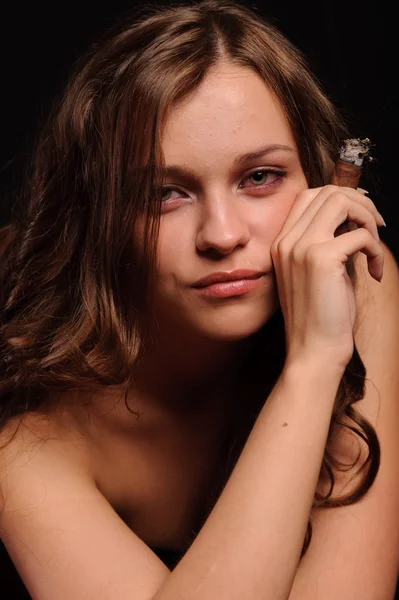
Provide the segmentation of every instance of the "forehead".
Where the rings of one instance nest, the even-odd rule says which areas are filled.
[[[163,134],[162,145],[166,162],[185,162],[196,157],[204,159],[208,157],[209,164],[220,157],[228,158],[268,143],[295,145],[291,129],[283,108],[259,75],[249,68],[225,64],[216,68],[208,74],[199,87],[188,97],[174,106],[169,113]]]

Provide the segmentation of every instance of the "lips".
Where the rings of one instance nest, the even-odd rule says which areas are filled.
[[[202,288],[213,284],[246,279],[255,279],[260,277],[265,274],[264,272],[255,270],[245,270],[236,270],[228,272],[215,272],[197,281],[193,286],[197,288]]]

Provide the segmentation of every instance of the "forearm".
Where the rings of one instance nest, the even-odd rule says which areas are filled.
[[[233,472],[215,507],[189,550],[155,596],[155,600],[285,600],[289,595],[298,564],[326,443],[334,400],[340,380],[340,373],[328,372],[317,364],[302,368],[296,365],[284,369],[283,373],[262,409]]]

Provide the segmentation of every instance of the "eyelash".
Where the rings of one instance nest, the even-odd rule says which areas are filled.
[[[252,186],[256,189],[261,189],[273,186],[279,184],[283,178],[287,175],[287,171],[271,169],[267,168],[259,169],[254,171],[245,177],[241,182],[239,188],[242,189],[242,183],[248,180],[256,174],[262,173],[263,174],[267,174],[276,175],[278,178],[271,183],[257,186],[258,185]],[[161,192],[169,191],[182,191],[178,189],[180,188],[169,186],[163,186]],[[167,200],[163,201],[166,202]]]

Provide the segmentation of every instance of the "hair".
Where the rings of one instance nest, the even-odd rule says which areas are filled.
[[[156,254],[160,216],[163,155],[161,148],[162,132],[171,107],[196,90],[211,69],[223,61],[249,68],[259,75],[278,100],[288,117],[309,188],[329,184],[341,141],[350,136],[338,112],[313,75],[304,56],[271,23],[236,2],[225,0],[207,0],[190,5],[139,7],[132,20],[112,30],[79,61],[62,98],[54,108],[38,140],[19,209],[15,209],[11,223],[0,232],[3,246],[0,262],[0,431],[11,418],[34,412],[44,415],[51,407],[54,391],[67,398],[72,389],[95,391],[112,385],[127,391],[132,382],[132,369],[140,360],[145,344],[153,332],[148,306],[156,269]],[[370,489],[379,468],[380,447],[374,427],[353,407],[364,395],[366,371],[356,347],[338,388],[320,475],[331,483],[326,493],[316,492],[313,505],[326,508],[354,503]],[[242,381],[248,394],[249,374],[257,369],[263,375],[251,392],[259,398],[258,409],[239,413],[224,444],[208,506],[198,517],[197,530],[204,521],[230,475],[262,405],[282,372],[285,356],[284,322],[280,308],[260,332],[254,352],[242,368]],[[352,493],[332,499],[334,472],[356,466],[359,456],[348,466],[329,453],[329,444],[338,425],[357,435],[368,447],[367,458],[354,474],[362,477]],[[302,556],[310,543],[312,529],[309,521]],[[351,258],[348,269],[352,281],[356,286],[356,272]],[[267,373],[260,361],[267,355]]]

